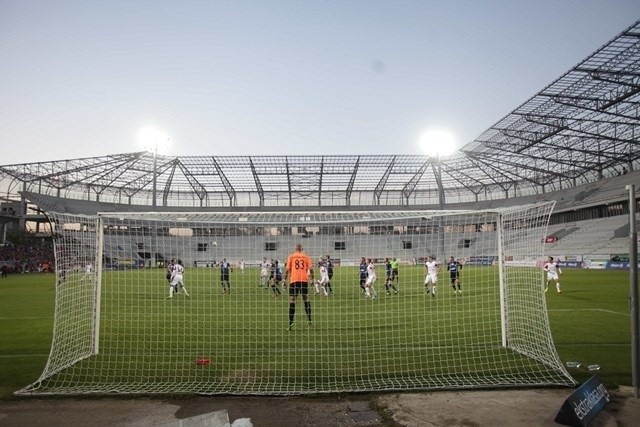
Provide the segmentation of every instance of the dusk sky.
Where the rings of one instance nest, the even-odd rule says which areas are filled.
[[[152,126],[171,137],[167,155],[259,155],[422,154],[419,136],[431,128],[451,132],[458,147],[464,145],[640,18],[640,0],[349,1],[114,1],[0,0],[0,134],[3,138],[0,165],[141,151],[140,130]]]

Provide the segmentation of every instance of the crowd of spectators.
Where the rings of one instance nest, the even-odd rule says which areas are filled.
[[[0,265],[3,275],[7,273],[46,272],[50,272],[54,271],[54,251],[52,242],[45,240],[36,240],[21,244],[17,244],[7,243],[0,246]]]

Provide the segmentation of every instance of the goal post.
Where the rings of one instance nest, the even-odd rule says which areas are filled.
[[[55,300],[53,338],[47,363],[39,380],[29,387],[38,388],[41,381],[75,366],[81,361],[97,353],[98,349],[99,317],[102,269],[95,268],[102,253],[102,246],[99,242],[100,231],[98,216],[82,216],[52,213],[48,216],[54,226],[55,284]],[[92,272],[87,274],[86,265],[92,265]]]
[[[553,202],[508,208],[472,211],[227,212],[103,213],[93,217],[49,212],[55,231],[57,279],[54,333],[49,360],[39,380],[15,393],[23,395],[138,393],[259,394],[277,395],[349,392],[575,385],[556,353],[547,317],[542,272],[535,263],[543,258],[543,243]],[[291,297],[286,283],[278,283],[288,256],[299,243],[313,261],[316,280],[324,269],[331,276],[329,285],[309,283],[306,304],[302,295]],[[183,286],[172,286],[165,275],[173,259],[184,267]],[[371,263],[378,278],[370,287],[363,283]],[[96,266],[92,280],[85,280],[87,263]],[[437,269],[437,280],[430,276],[430,268]],[[262,277],[263,263],[268,264],[266,277]]]

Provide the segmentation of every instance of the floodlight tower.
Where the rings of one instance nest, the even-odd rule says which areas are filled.
[[[141,130],[139,137],[140,141],[144,145],[145,150],[153,153],[152,189],[152,210],[157,211],[157,192],[158,160],[158,154],[159,150],[166,151],[170,141],[170,137],[164,133],[152,127],[148,127]],[[153,226],[151,232],[152,247],[151,250],[151,266],[156,267],[157,265],[157,227]]]
[[[455,149],[455,141],[453,136],[450,132],[436,129],[432,129],[425,132],[421,137],[419,142],[422,150],[428,157],[432,159],[432,167],[436,181],[438,194],[439,208],[442,212],[445,208],[445,193],[442,178],[442,158],[451,154]],[[438,218],[438,240],[437,259],[443,260],[445,256],[444,251],[444,232],[442,222],[442,217]],[[435,164],[433,161],[435,158]]]
[[[435,164],[431,163],[433,168],[438,190],[439,207],[440,211],[444,209],[445,201],[444,187],[442,181],[442,158],[446,157],[453,153],[455,149],[455,139],[451,133],[447,131],[438,129],[431,129],[421,135],[419,143],[422,150],[428,157],[435,160]]]
[[[158,173],[157,169],[158,155],[159,151],[162,153],[166,151],[171,140],[170,136],[154,128],[148,127],[141,130],[139,138],[145,149],[153,154],[152,189],[152,207],[155,212],[157,205],[157,177]]]

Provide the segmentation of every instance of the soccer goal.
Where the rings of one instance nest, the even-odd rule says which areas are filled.
[[[494,210],[472,211],[165,213],[104,213],[94,217],[49,213],[56,233],[56,297],[54,334],[47,366],[37,381],[16,393],[24,394],[149,393],[250,394],[279,395],[344,392],[575,385],[555,350],[547,317],[542,272],[535,263],[543,257],[543,243],[553,202]],[[314,279],[320,279],[322,269],[330,278],[329,284],[308,283],[308,295],[290,298],[288,285],[280,280],[288,256],[299,243],[314,262]],[[166,277],[179,262],[184,270],[182,285]],[[364,284],[373,264],[377,279],[371,286]]]

